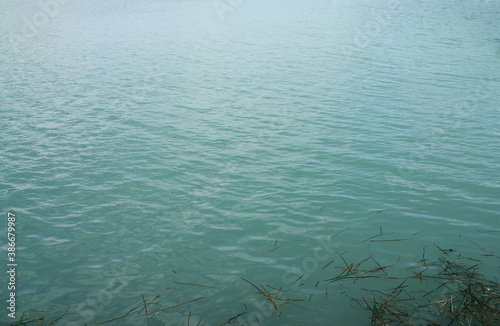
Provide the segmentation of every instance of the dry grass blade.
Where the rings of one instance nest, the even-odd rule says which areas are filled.
[[[201,297],[199,298],[198,298],[185,302],[169,307],[161,309],[157,311],[151,313],[147,315],[148,318],[156,315],[164,311],[178,307],[183,305],[197,301],[202,299],[206,299],[206,297]]]
[[[345,231],[347,229],[344,229],[338,232],[332,236],[331,235],[331,239],[337,236]]]
[[[278,246],[272,249],[265,252],[259,254],[259,255],[263,255],[273,251],[281,247],[281,246],[282,245]]]
[[[50,322],[49,326],[55,326],[58,322],[61,318],[62,319],[67,312],[69,308],[62,314],[62,315],[51,323]]]
[[[172,283],[180,284],[185,285],[195,286],[200,287],[211,288],[218,289],[219,287],[210,286],[204,285],[195,284],[191,283],[187,283],[174,281]]]
[[[26,310],[28,311],[23,311],[23,312],[19,320],[19,321],[16,322],[12,324],[9,324],[9,326],[24,326],[28,324],[35,323],[39,322],[38,323],[40,326],[44,324],[44,316],[42,315],[37,315],[31,312],[41,313],[39,312],[45,312],[47,311],[31,310]]]
[[[339,254],[346,267],[346,268],[342,269],[340,273],[336,276],[325,281],[329,281],[321,286],[325,286],[331,283],[347,279],[354,279],[355,281],[359,279],[366,278],[381,277],[374,275],[368,275],[374,273],[378,271],[383,270],[383,268],[377,268],[370,270],[362,270],[358,268],[372,257],[369,257],[360,262],[356,264],[348,264],[343,257]],[[336,267],[339,268],[341,267]]]
[[[321,268],[324,269],[329,266],[333,261],[334,263],[334,260],[332,260],[324,266]]]
[[[260,288],[256,285],[249,281],[244,278],[241,278],[246,282],[250,284],[251,286],[257,290],[257,292],[248,291],[240,289],[241,291],[247,293],[260,295],[262,297],[267,301],[273,306],[272,315],[276,311],[277,314],[280,315],[278,308],[278,304],[283,306],[289,303],[293,303],[299,301],[303,300],[289,299],[283,299],[278,296],[284,292],[290,291],[288,290],[283,290],[282,287],[278,288],[273,287],[269,285],[266,286],[272,290],[276,290],[276,293],[268,291],[264,285],[260,284]],[[304,284],[300,284],[300,286]]]
[[[375,263],[378,267],[370,271],[370,273],[374,273],[380,271],[385,272],[383,273],[388,274],[384,271],[388,268],[394,266],[394,264],[389,265],[385,266],[381,266],[372,256],[371,258]]]
[[[235,316],[230,318],[225,323],[218,325],[220,326],[232,323],[235,323],[239,317],[247,313],[248,311],[248,309],[246,305],[244,305],[244,306],[246,310],[245,312],[240,313]]]
[[[124,315],[107,321],[92,325],[95,326],[97,326],[112,322],[118,320],[123,319],[131,315],[132,313],[133,312],[142,306],[143,305],[139,305],[133,308]]]
[[[380,227],[380,233],[366,239],[360,242],[362,242],[362,243],[375,238],[381,236],[392,234],[395,232],[383,233],[382,227]]]
[[[371,240],[371,242],[384,242],[399,241],[404,241],[408,239],[387,239],[385,240]]]
[[[377,214],[388,210],[423,210],[421,209],[408,208],[404,208],[390,207],[392,208],[388,208],[380,210],[379,210],[376,212]]]
[[[281,287],[280,287],[277,293],[275,299],[274,297],[274,302],[273,304],[275,308],[276,306],[276,304],[279,298],[279,295],[282,289]]]
[[[260,289],[252,283],[244,278],[242,276],[242,280],[243,280],[248,283],[255,288],[260,292]],[[253,292],[249,292],[247,293],[251,293]]]
[[[146,305],[145,301],[144,296],[142,296],[143,300],[144,306],[137,314],[140,314],[144,309],[147,316],[147,313],[148,315],[147,308],[150,304],[151,305],[154,301],[160,297],[160,295],[158,295],[148,303]]]
[[[144,296],[142,294],[141,296],[143,300],[144,306],[143,310],[144,309],[146,314],[148,314],[147,307]]]
[[[152,240],[153,238],[146,240],[140,243],[140,245],[142,245]]]
[[[478,244],[470,239],[464,236],[461,235],[458,237],[463,238],[467,240],[472,243],[480,249],[480,250],[489,254],[489,251],[488,251]]]

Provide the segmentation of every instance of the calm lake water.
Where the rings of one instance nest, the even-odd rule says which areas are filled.
[[[498,258],[484,254],[498,249],[500,221],[500,2],[495,0],[406,1],[344,0],[261,0],[180,1],[158,0],[25,1],[3,0],[0,6],[1,190],[2,224],[1,257],[7,263],[7,213],[16,214],[16,317],[27,309],[43,310],[48,323],[65,313],[61,325],[91,325],[123,315],[135,307],[161,296],[147,308],[150,312],[203,298],[165,311],[147,320],[136,314],[106,325],[188,325],[219,325],[241,313],[237,325],[369,325],[369,316],[347,296],[370,296],[362,290],[378,283],[327,283],[346,261],[353,264],[372,256],[366,267],[394,264],[394,275],[403,274],[425,254],[438,256],[440,246],[483,260],[482,272],[489,277],[498,276]],[[280,307],[281,317],[272,311],[272,306],[251,292],[256,290],[242,279],[284,290],[282,298],[305,300]],[[1,277],[2,298],[7,299],[7,273]],[[1,323],[13,321],[2,307]]]

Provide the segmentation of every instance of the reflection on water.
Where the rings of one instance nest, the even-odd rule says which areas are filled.
[[[402,269],[413,265],[425,246],[458,249],[474,254],[472,242],[491,250],[497,242],[499,197],[499,63],[497,3],[492,1],[440,3],[436,1],[376,3],[369,1],[272,1],[199,1],[17,2],[9,0],[1,4],[7,18],[0,22],[1,71],[2,151],[6,167],[1,173],[4,206],[18,216],[19,289],[16,295],[18,313],[29,308],[46,310],[46,320],[54,320],[66,310],[65,325],[94,324],[120,315],[160,294],[162,308],[205,297],[150,318],[150,324],[185,324],[191,313],[191,322],[215,326],[248,309],[238,322],[267,325],[329,325],[333,319],[350,324],[366,324],[369,317],[352,307],[341,286],[315,286],[331,277],[343,252],[353,263],[371,255],[382,266],[398,261]],[[265,302],[250,299],[244,279],[289,290],[288,297],[304,299],[303,309],[284,307],[279,318]],[[363,242],[383,231],[402,241]],[[494,276],[496,264],[485,258],[484,274]],[[136,325],[137,318],[119,323]]]

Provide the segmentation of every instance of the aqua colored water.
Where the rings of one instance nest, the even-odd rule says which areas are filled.
[[[382,265],[398,263],[400,273],[421,258],[424,246],[429,256],[438,253],[437,247],[454,249],[483,259],[482,272],[490,278],[498,275],[498,259],[478,247],[496,253],[500,228],[500,2],[493,0],[298,1],[160,1],[20,1],[4,0],[0,6],[1,190],[2,221],[1,260],[7,264],[7,213],[16,214],[16,317],[27,309],[43,310],[48,323],[65,313],[60,325],[93,325],[125,314],[134,307],[162,295],[148,308],[150,312],[200,298],[146,319],[136,314],[106,325],[188,325],[219,325],[242,312],[237,325],[369,325],[369,316],[347,297],[370,283],[352,287],[349,283],[324,285],[343,266],[339,254],[354,264],[370,256]],[[305,300],[280,308],[281,316],[272,311],[272,306],[247,291],[255,290],[242,279],[287,290],[284,297]],[[376,238],[402,241],[362,242],[381,232],[390,234]],[[8,299],[6,272],[2,272],[2,298]],[[13,322],[2,307],[1,321]]]

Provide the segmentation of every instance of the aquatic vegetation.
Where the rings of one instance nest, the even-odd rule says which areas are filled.
[[[430,262],[423,259],[420,265],[409,270],[413,275],[400,278],[401,282],[395,287],[384,290],[367,290],[370,294],[370,298],[350,298],[371,315],[371,325],[500,325],[500,283],[488,280],[478,271],[481,262],[457,254],[451,258],[452,251],[443,253],[436,262]],[[415,285],[410,284],[417,280],[419,284]]]
[[[16,323],[10,325],[13,326],[22,326],[30,324],[31,325],[35,324],[36,325],[43,326],[45,321],[44,316],[38,313],[42,313],[47,311],[34,310],[30,309],[23,312],[21,317],[20,318]],[[54,326],[63,318],[67,311],[67,309],[62,315],[47,325],[50,326]]]
[[[258,286],[243,278],[242,279],[248,283],[258,291],[256,292],[248,291],[244,290],[240,290],[246,293],[255,294],[260,296],[267,301],[273,306],[272,313],[273,315],[275,311],[279,315],[282,313],[278,310],[278,306],[284,306],[288,304],[293,304],[298,301],[304,301],[298,299],[280,298],[280,295],[290,290],[284,290],[282,287],[278,288],[269,285],[263,286],[261,283],[259,288]]]
[[[435,244],[437,258],[431,261],[426,255],[426,246],[421,257],[410,268],[402,269],[398,260],[394,264],[383,266],[370,256],[356,262],[350,262],[347,253],[337,253],[338,258],[329,260],[320,270],[331,275],[323,280],[313,280],[314,288],[338,285],[342,288],[346,298],[365,311],[372,325],[468,325],[500,325],[500,283],[496,280],[488,280],[480,271],[482,263],[480,259],[462,256],[458,251],[451,249],[443,249]],[[282,316],[284,307],[288,305],[299,306],[297,302],[302,302],[306,305],[313,297],[313,292],[304,296],[304,292],[293,292],[296,288],[301,287],[304,283],[297,284],[305,275],[301,275],[295,279],[296,286],[286,289],[282,286],[273,286],[263,283],[255,283],[243,277],[241,279],[247,287],[239,290],[249,295],[244,301],[260,300],[270,305],[270,315]],[[202,296],[173,305],[160,303],[160,294],[149,300],[142,296],[140,302],[123,315],[93,325],[112,325],[130,317],[146,319],[207,298]],[[66,311],[58,318],[46,325],[43,314],[47,311],[27,310],[12,326],[37,325],[54,326],[65,319]],[[240,322],[240,318],[251,311],[244,303],[245,310],[236,313],[218,326]],[[174,281],[171,283],[202,288],[220,289],[215,286]],[[469,239],[464,238],[475,246],[481,252],[483,257],[498,257]],[[373,242],[376,237],[391,234],[383,232],[381,228],[379,234],[362,241]],[[328,300],[328,288],[325,288],[324,300]],[[191,325],[191,311],[185,324]],[[289,298],[290,293],[300,298]],[[255,320],[261,325],[260,320],[254,315]],[[196,325],[201,325],[203,316]],[[275,240],[275,249],[279,248]]]

